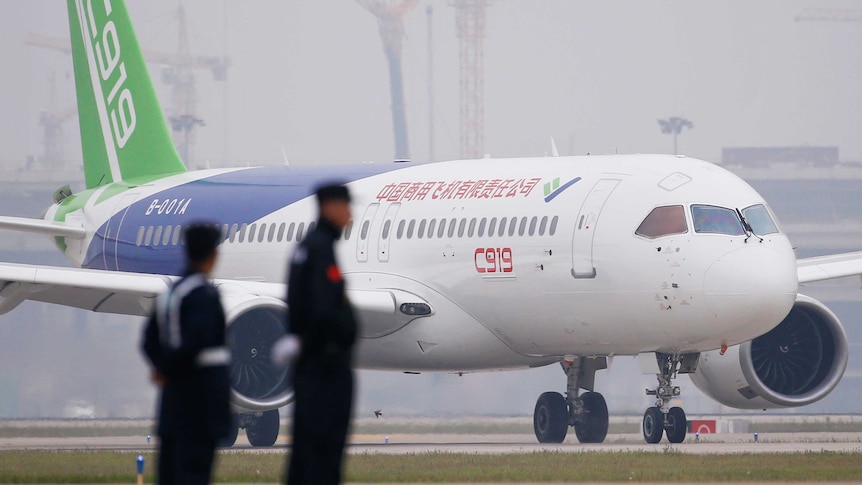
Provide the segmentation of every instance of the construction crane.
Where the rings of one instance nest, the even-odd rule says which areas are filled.
[[[181,157],[189,166],[193,160],[196,128],[205,125],[205,121],[196,115],[196,95],[193,70],[204,69],[211,71],[214,81],[225,81],[229,62],[225,56],[191,56],[187,30],[185,9],[180,5],[176,13],[178,28],[176,53],[168,53],[143,49],[143,54],[146,61],[164,66],[161,77],[164,83],[172,86],[172,107],[168,120],[174,135],[174,142]],[[67,39],[30,33],[25,41],[26,45],[50,49],[71,55],[71,42]],[[61,122],[70,116],[63,118],[56,116],[49,116],[49,125],[39,119],[46,131],[46,154],[54,148],[49,147],[47,132],[50,124],[58,118]],[[47,116],[43,112],[42,119]]]
[[[56,84],[56,79],[53,72],[49,78],[49,101],[48,108],[40,112],[39,123],[43,129],[43,152],[41,162],[44,167],[56,170],[61,170],[65,168],[63,163],[64,141],[62,129],[63,123],[77,113],[77,106],[73,105],[61,111],[57,107]]]
[[[374,15],[377,19],[384,50],[389,66],[391,103],[394,136],[395,142],[395,160],[406,160],[410,159],[402,69],[402,56],[404,32],[404,19],[418,4],[420,0],[356,0],[359,4]]]
[[[819,8],[809,8],[803,10],[800,14],[795,17],[795,21],[822,21],[845,22],[857,22],[862,21],[862,11],[853,9],[841,9]]]
[[[456,9],[456,25],[459,42],[460,78],[460,115],[461,123],[460,141],[462,158],[481,158],[484,154],[484,89],[483,44],[486,20],[486,7],[490,4],[490,0],[451,0],[450,5]]]

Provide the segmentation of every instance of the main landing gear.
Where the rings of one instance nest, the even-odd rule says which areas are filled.
[[[569,426],[573,426],[580,443],[602,443],[608,432],[608,410],[604,398],[601,394],[593,392],[595,371],[607,368],[607,361],[605,357],[590,359],[567,356],[561,363],[567,378],[567,392],[565,397],[556,392],[545,392],[538,398],[534,413],[534,431],[539,443],[562,443],[566,436]],[[579,395],[580,388],[590,391]]]
[[[253,447],[270,447],[274,445],[278,437],[280,422],[278,409],[251,414],[243,414],[233,415],[233,421],[229,435],[222,439],[219,443],[219,447],[229,447],[233,446],[237,438],[239,428],[244,428],[249,442]]]
[[[679,407],[668,407],[669,403],[680,395],[680,387],[672,385],[672,381],[680,373],[690,373],[695,371],[700,354],[675,354],[655,353],[660,373],[657,373],[658,385],[655,389],[647,389],[645,394],[657,397],[655,406],[648,408],[644,414],[642,425],[643,435],[647,443],[659,443],[664,433],[670,443],[681,443],[685,440],[687,424],[686,416],[684,410]]]

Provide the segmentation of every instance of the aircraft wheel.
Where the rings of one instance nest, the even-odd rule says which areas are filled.
[[[679,407],[671,407],[667,416],[667,422],[665,430],[669,443],[681,443],[685,440],[686,434],[686,416],[684,410]]]
[[[237,440],[239,429],[238,416],[232,413],[231,418],[231,427],[227,435],[223,437],[218,443],[218,447],[228,448],[233,446]]]
[[[660,409],[656,407],[651,407],[646,410],[643,418],[642,429],[645,440],[648,443],[654,444],[660,442],[664,431],[664,415]]]
[[[608,409],[604,398],[600,393],[592,392],[587,392],[580,396],[584,412],[582,419],[575,421],[574,427],[577,438],[582,443],[599,443],[603,442],[607,434],[609,423]]]
[[[278,410],[271,410],[263,412],[260,417],[255,420],[246,427],[246,434],[251,445],[257,447],[266,447],[273,446],[277,439],[280,425]]]
[[[538,398],[534,413],[534,431],[537,438],[540,443],[562,443],[566,436],[568,428],[568,407],[562,395],[555,392],[545,392]]]

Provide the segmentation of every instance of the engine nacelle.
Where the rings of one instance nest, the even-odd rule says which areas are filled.
[[[294,397],[291,385],[289,368],[276,365],[272,361],[272,348],[276,341],[285,334],[284,323],[287,318],[287,307],[284,302],[275,298],[255,295],[222,287],[222,298],[228,324],[227,333],[227,343],[231,350],[232,357],[230,371],[233,405],[243,411],[262,411],[276,409],[290,403]]]
[[[702,353],[696,372],[690,376],[696,386],[715,400],[727,406],[743,409],[761,409],[804,406],[816,402],[830,393],[842,378],[848,360],[848,348],[846,335],[838,318],[820,301],[798,294],[796,302],[788,315],[777,327],[756,339],[727,349],[724,356],[718,350]]]

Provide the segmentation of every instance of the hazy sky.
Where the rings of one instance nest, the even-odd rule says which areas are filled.
[[[680,152],[717,162],[723,146],[838,145],[844,160],[862,161],[862,108],[862,55],[862,22],[797,22],[793,19],[806,7],[852,8],[859,3],[851,0],[653,1],[498,0],[488,10],[485,49],[485,152],[497,157],[546,154],[553,135],[562,154],[670,152],[673,141],[660,133],[656,119],[677,114],[691,119],[696,127],[680,136]],[[199,115],[206,120],[196,147],[198,163],[209,160],[213,166],[281,163],[283,148],[293,164],[387,161],[393,156],[388,74],[375,19],[352,0],[242,0],[185,0],[193,54],[227,55],[231,62],[227,83],[215,82],[209,72],[197,71]],[[75,102],[70,60],[65,54],[23,45],[28,32],[69,38],[65,4],[55,0],[5,0],[0,31],[0,164],[21,165],[27,156],[42,153],[39,111],[49,107],[49,78],[56,78],[56,111],[63,111]],[[530,412],[539,393],[549,389],[564,390],[563,372],[553,366],[541,370],[473,376],[362,373],[360,409],[454,412]],[[434,0],[434,33],[436,156],[438,160],[459,157],[458,53],[453,10],[445,0]],[[404,51],[404,75],[411,149],[415,160],[428,159],[428,129],[426,0],[407,18]],[[143,48],[171,52],[176,49],[176,0],[129,0],[130,13]],[[599,389],[608,394],[612,409],[638,412],[649,405],[641,390],[655,380],[638,374],[630,359],[617,359],[611,378],[600,377]],[[138,326],[95,326],[86,340],[105,352],[137,343]],[[125,379],[133,389],[147,389],[144,364],[133,351],[104,362],[118,372],[104,380]],[[47,375],[70,369],[69,383],[86,371],[88,382],[102,384],[86,360],[40,360],[32,365]],[[64,125],[69,159],[81,160],[76,118]],[[170,108],[170,88],[161,83],[160,66],[150,66],[164,108]],[[689,393],[693,411],[715,412],[718,405]],[[21,324],[22,337],[38,350],[45,339],[26,334]],[[830,409],[830,399],[810,409]],[[100,338],[110,329],[116,340]],[[9,314],[3,322],[22,317]]]
[[[690,1],[673,0],[580,2],[572,0],[499,0],[488,9],[485,51],[485,151],[493,156],[542,155],[548,151],[548,138],[554,136],[562,153],[671,152],[671,138],[660,133],[656,118],[679,114],[694,121],[695,129],[680,136],[681,152],[718,162],[722,146],[839,145],[843,159],[862,160],[862,139],[856,132],[862,121],[862,62],[857,47],[862,41],[862,22],[795,22],[794,18],[807,6],[839,8],[856,6],[852,0]],[[354,1],[185,0],[193,53],[230,56],[231,64],[228,83],[214,82],[209,72],[197,71],[199,112],[208,124],[200,133],[196,159],[218,165],[281,161],[283,148],[294,163],[386,161],[393,157],[388,74],[375,19]],[[0,162],[21,160],[28,154],[41,153],[38,111],[48,106],[49,76],[57,76],[58,111],[73,103],[70,60],[64,54],[23,45],[28,31],[69,38],[65,6],[55,0],[18,1],[0,20],[0,119]],[[446,1],[436,0],[434,22],[436,158],[451,159],[459,156],[458,54],[453,11]],[[411,148],[414,160],[428,158],[427,49],[425,1],[407,18],[404,52],[404,74]],[[130,1],[129,8],[143,47],[170,52],[176,50],[176,0]],[[79,159],[76,119],[66,123],[68,152]],[[170,103],[170,89],[161,84],[158,65],[151,68],[165,107]]]

